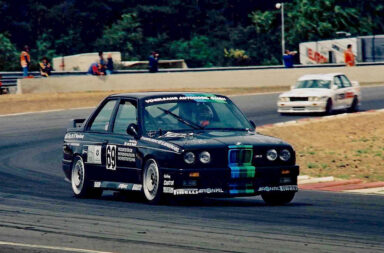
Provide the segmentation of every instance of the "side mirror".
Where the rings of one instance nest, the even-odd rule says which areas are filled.
[[[250,123],[255,130],[256,130],[256,125],[254,121],[250,120],[249,121]]]
[[[133,123],[131,124],[127,127],[126,133],[127,131],[127,134],[132,136],[136,139],[140,138],[139,137],[138,128],[136,124]]]

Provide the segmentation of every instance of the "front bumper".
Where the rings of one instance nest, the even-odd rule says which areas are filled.
[[[265,167],[256,167],[254,177],[232,178],[230,168],[213,168],[185,169],[177,169],[163,168],[163,193],[174,195],[200,195],[229,196],[241,196],[258,195],[265,192],[294,192],[298,191],[297,182],[297,177],[299,174],[299,166],[293,166]]]
[[[307,101],[287,102],[278,102],[277,105],[279,114],[280,113],[313,113],[320,112],[318,113],[325,112],[326,110],[326,105],[327,101],[323,101]]]

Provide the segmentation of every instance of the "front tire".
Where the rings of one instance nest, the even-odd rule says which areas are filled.
[[[145,164],[143,172],[143,187],[144,195],[147,201],[151,204],[156,204],[160,203],[162,196],[162,176],[157,163],[154,159],[149,159]]]
[[[261,194],[262,198],[268,206],[269,205],[284,205],[290,203],[293,199],[295,195],[295,192],[272,192],[270,193],[265,193]]]
[[[77,156],[74,160],[71,173],[71,180],[72,190],[76,198],[97,198],[101,196],[102,194],[102,189],[96,189],[92,187],[92,181],[91,183],[88,179],[88,175],[86,173],[86,169],[83,161],[81,157]]]
[[[328,99],[327,102],[325,110],[325,114],[327,115],[331,115],[333,111],[333,104],[332,99]]]

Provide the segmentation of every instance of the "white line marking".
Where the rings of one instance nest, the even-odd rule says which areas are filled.
[[[96,108],[96,106],[94,107],[83,107],[79,108],[61,109],[50,110],[40,111],[28,112],[18,113],[10,114],[0,115],[0,117],[17,116],[27,115],[34,114],[47,113],[54,112],[58,112],[72,110],[79,110],[92,109]]]
[[[26,244],[0,241],[0,245],[12,246],[21,247],[32,248],[47,249],[63,251],[75,252],[88,253],[114,253],[112,252],[101,251],[82,249],[65,247],[51,246],[42,245],[28,244]]]

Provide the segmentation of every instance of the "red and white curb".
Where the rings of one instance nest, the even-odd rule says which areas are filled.
[[[357,116],[372,114],[380,114],[384,112],[384,109],[380,109],[376,110],[370,110],[362,112],[350,113],[345,113],[334,115],[320,117],[308,118],[304,118],[302,119],[289,121],[263,125],[257,127],[257,129],[261,129],[273,127],[280,127],[294,125],[303,125],[308,124],[314,122],[328,121],[333,119],[346,118],[359,117]]]
[[[331,176],[327,177],[319,177],[299,176],[298,181],[299,189],[304,190],[328,191],[335,192],[358,193],[361,194],[373,194],[384,195],[384,182],[372,182],[366,183],[362,181],[364,180],[358,179],[353,179],[347,180],[337,179]]]

